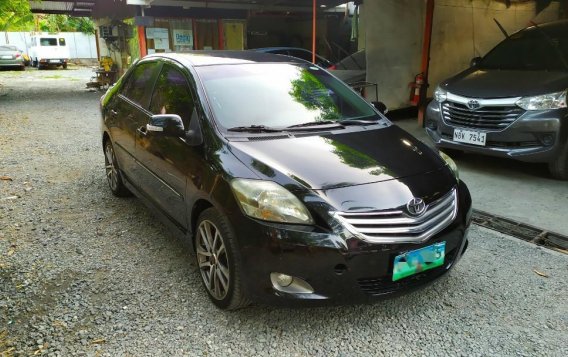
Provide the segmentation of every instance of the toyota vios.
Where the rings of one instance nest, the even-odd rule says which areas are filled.
[[[220,51],[148,56],[134,65],[102,99],[102,140],[110,189],[117,197],[133,193],[147,204],[171,228],[189,242],[205,288],[212,301],[221,308],[234,309],[255,302],[276,304],[366,301],[403,293],[435,280],[453,267],[468,247],[466,235],[471,218],[471,200],[467,187],[458,177],[457,168],[448,156],[433,151],[391,122],[350,88],[321,68],[299,59],[262,53]]]
[[[529,162],[547,163],[552,176],[557,179],[568,180],[568,107],[567,103],[568,73],[568,20],[530,27],[510,36],[498,45],[484,57],[472,59],[472,67],[443,82],[435,91],[435,98],[428,107],[426,118],[426,131],[437,147],[477,153]]]

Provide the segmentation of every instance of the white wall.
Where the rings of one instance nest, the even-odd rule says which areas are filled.
[[[97,59],[97,54],[96,49],[95,36],[77,32],[64,32],[59,34],[65,38],[70,53],[71,59]],[[20,49],[26,52],[29,52],[30,40],[32,33],[28,32],[0,32],[0,45],[6,44],[8,43],[16,46]]]

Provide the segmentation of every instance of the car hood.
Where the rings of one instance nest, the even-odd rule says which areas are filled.
[[[531,96],[556,92],[564,90],[568,87],[568,72],[529,71],[513,70],[491,70],[471,68],[442,83],[442,87],[451,93],[467,97],[484,98],[497,98]]]
[[[286,175],[305,187],[313,189],[328,189],[384,181],[434,171],[446,165],[442,159],[428,147],[395,125],[386,128],[325,135],[313,135],[280,139],[268,137],[252,141],[231,141],[229,145],[235,156],[263,179],[278,181],[278,175]]]

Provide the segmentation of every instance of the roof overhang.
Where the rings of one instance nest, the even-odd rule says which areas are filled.
[[[126,0],[127,5],[136,5],[148,7],[159,6],[166,6],[181,7],[185,9],[196,8],[224,9],[229,10],[243,10],[266,11],[280,11],[284,12],[303,11],[312,11],[313,7],[313,0],[210,0],[204,1],[182,0]],[[347,3],[349,0],[317,0],[317,5],[320,10],[333,8],[341,4]]]
[[[313,0],[204,0],[200,1],[188,0],[40,0],[29,0],[30,8],[32,13],[53,14],[62,14],[80,17],[81,16],[87,17],[108,12],[119,7],[128,7],[134,9],[134,6],[143,6],[144,8],[155,7],[179,7],[186,10],[191,8],[198,9],[229,10],[245,10],[275,12],[312,12]],[[322,11],[329,10],[337,6],[349,2],[346,0],[317,0],[318,11]]]
[[[62,14],[80,17],[90,17],[97,0],[40,0],[42,1],[29,0],[30,8],[32,13],[53,14]]]

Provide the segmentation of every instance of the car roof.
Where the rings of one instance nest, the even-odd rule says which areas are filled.
[[[175,60],[183,64],[194,67],[203,66],[234,64],[269,63],[291,63],[304,64],[309,62],[292,57],[277,55],[268,53],[252,51],[238,51],[217,50],[213,51],[193,51],[185,53],[168,53],[152,54],[144,58],[167,58]]]
[[[523,32],[527,31],[530,32],[543,30],[547,33],[557,35],[562,35],[566,36],[568,33],[568,20],[558,20],[560,21],[555,21],[541,24],[530,26],[523,30]]]
[[[251,49],[252,51],[265,52],[277,51],[284,50],[296,50],[308,52],[312,52],[308,50],[303,48],[295,47],[287,47],[283,46],[281,47],[268,47]]]

